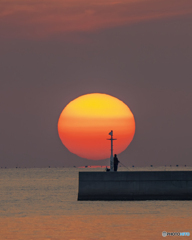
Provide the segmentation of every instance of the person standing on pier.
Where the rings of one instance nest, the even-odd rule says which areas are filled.
[[[119,160],[118,159],[116,153],[114,156],[114,160],[113,158],[114,162],[113,160],[114,164],[114,171],[117,171],[118,167]]]

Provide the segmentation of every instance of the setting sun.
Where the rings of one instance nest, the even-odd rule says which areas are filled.
[[[135,122],[134,117],[127,105],[120,100],[110,95],[98,93],[94,93],[88,94],[79,97],[70,102],[63,110],[58,121],[58,130],[59,136],[62,142],[69,151],[83,158],[98,160],[108,158],[110,155],[110,142],[106,139],[109,138],[108,133],[112,130],[117,141],[114,141],[114,153],[118,154],[125,150],[133,139],[135,131]]]

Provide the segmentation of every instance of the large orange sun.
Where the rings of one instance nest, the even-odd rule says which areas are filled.
[[[58,130],[59,136],[62,142],[69,151],[83,158],[95,160],[105,159],[110,157],[110,141],[106,141],[110,136],[108,135],[111,130],[113,130],[114,136],[117,140],[114,143],[114,153],[118,154],[125,150],[133,139],[135,131],[135,122],[133,114],[127,105],[120,100],[110,95],[98,93],[93,93],[91,94],[87,94],[79,97],[70,102],[63,110],[59,118],[58,125]]]

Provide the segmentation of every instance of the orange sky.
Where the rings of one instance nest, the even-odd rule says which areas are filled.
[[[192,130],[191,126],[192,118],[192,96],[191,92],[192,86],[191,76],[192,42],[191,24],[192,20],[192,0],[131,0],[124,1],[78,0],[0,0],[0,103],[1,124],[0,135],[1,144],[0,149],[1,154],[0,167],[21,167],[75,166],[91,165],[93,161],[87,160],[71,153],[64,147],[59,138],[57,130],[57,124],[59,116],[64,107],[73,99],[84,94],[92,92],[103,92],[119,98],[129,106],[135,116],[137,128],[134,140],[130,146],[117,157],[127,166],[174,165],[191,165],[192,152],[191,143]],[[110,127],[107,131],[105,138],[109,137]],[[109,164],[109,160],[104,160],[103,165]],[[114,137],[119,138],[115,130]],[[93,165],[100,165],[101,161],[97,162]]]
[[[100,29],[123,25],[145,20],[177,16],[192,13],[192,0],[126,0],[119,1],[112,0],[100,1],[96,0],[92,1],[86,0],[67,0],[63,1],[59,0],[50,0],[46,1],[40,0],[28,0],[30,1],[22,0],[1,0],[0,5],[0,30],[2,34],[1,37],[10,38],[8,37],[23,38],[42,38],[63,33],[78,31],[92,31]]]

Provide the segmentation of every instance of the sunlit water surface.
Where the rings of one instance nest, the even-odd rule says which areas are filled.
[[[58,240],[62,239],[71,240],[80,239],[85,240],[110,239],[108,240],[119,239],[162,239],[162,231],[173,232],[190,232],[192,234],[192,201],[93,201],[77,201],[78,185],[78,171],[104,171],[104,169],[48,168],[36,169],[0,169],[0,239],[27,240],[37,239],[48,240]],[[188,239],[192,239],[192,236],[182,238]],[[181,239],[181,237],[171,237],[174,239]]]

